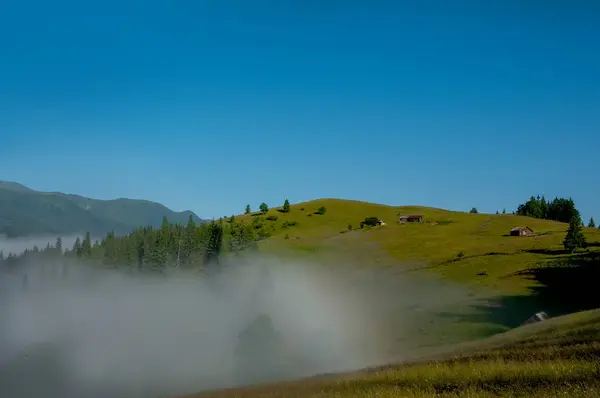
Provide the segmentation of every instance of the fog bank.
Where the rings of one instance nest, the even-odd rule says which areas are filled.
[[[10,253],[15,254],[22,254],[27,249],[32,250],[35,245],[40,249],[44,249],[48,244],[54,246],[59,235],[35,235],[24,237],[10,238],[0,234],[0,251],[2,251],[5,257]],[[70,249],[74,246],[75,241],[78,236],[82,239],[86,235],[82,233],[83,234],[72,234],[64,236],[60,235],[62,242],[63,249]],[[92,237],[92,245],[96,239],[100,240],[102,238]]]
[[[354,272],[344,267],[330,268],[286,260],[256,257],[238,261],[225,267],[225,271],[211,278],[181,272],[166,276],[152,276],[89,268],[79,264],[31,264],[12,271],[0,271],[0,396],[25,398],[37,396],[52,397],[152,397],[180,395],[204,390],[279,379],[303,377],[322,373],[356,369],[390,361],[390,346],[398,347],[398,330],[415,306],[434,307],[462,298],[464,293],[443,288],[433,282],[419,283],[376,271]],[[251,333],[241,333],[258,319],[264,321]]]

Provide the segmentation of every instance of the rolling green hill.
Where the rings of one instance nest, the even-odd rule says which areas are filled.
[[[430,320],[430,324],[414,335],[439,334],[440,344],[483,337],[508,330],[519,325],[537,311],[547,311],[553,316],[600,307],[600,296],[590,293],[596,290],[594,283],[600,276],[600,229],[583,228],[589,244],[587,249],[573,254],[565,252],[562,243],[569,224],[508,214],[475,214],[414,206],[395,207],[348,200],[320,199],[290,206],[290,212],[281,212],[282,208],[271,209],[265,214],[256,213],[236,216],[236,220],[252,223],[266,238],[259,244],[260,252],[282,257],[344,267],[367,271],[384,270],[398,279],[419,283],[415,276],[435,277],[447,285],[467,289],[470,299],[455,303],[449,301],[447,308],[438,308],[443,314]],[[510,230],[517,226],[527,226],[534,230],[535,236],[509,236]],[[360,228],[360,223],[367,217],[378,217],[387,225]],[[423,215],[423,223],[399,223],[400,215]],[[325,208],[324,214],[317,214],[319,208]]]
[[[201,393],[192,397],[379,397],[548,396],[598,396],[600,392],[600,314],[600,296],[595,285],[600,276],[600,230],[584,227],[589,248],[573,253],[565,252],[562,243],[569,225],[564,223],[505,214],[476,214],[413,206],[397,207],[347,200],[321,199],[290,206],[290,212],[283,212],[281,207],[269,210],[266,214],[254,213],[235,217],[251,224],[266,237],[260,244],[261,252],[288,258],[346,267],[350,273],[355,267],[373,275],[384,269],[391,279],[404,280],[404,287],[395,294],[399,302],[405,301],[422,288],[432,297],[446,297],[442,289],[421,285],[416,275],[435,276],[449,286],[463,286],[470,289],[469,299],[456,302],[449,298],[447,307],[437,307],[438,311],[421,311],[423,319],[412,317],[399,306],[387,316],[391,331],[397,336],[401,361],[386,366],[349,373]],[[546,311],[555,318],[533,325],[519,326],[537,311]],[[525,225],[534,230],[535,236],[510,236],[510,229]],[[423,223],[398,223],[400,215],[423,215]],[[378,217],[385,225],[361,228],[360,223],[367,217]],[[401,344],[406,340],[415,347],[415,356]],[[379,304],[374,299],[372,303],[374,312]]]
[[[0,181],[0,233],[12,237],[42,234],[68,234],[88,231],[94,234],[103,234],[110,231],[114,231],[119,234],[128,232],[142,225],[148,225],[159,226],[164,215],[172,222],[186,223],[190,215],[198,222],[202,222],[192,211],[175,212],[158,203],[144,200],[121,199],[109,200],[101,200],[86,198],[81,196],[56,192],[44,192],[36,191],[17,183],[4,181]]]
[[[404,271],[427,270],[456,281],[496,288],[505,293],[522,293],[532,286],[529,280],[516,274],[540,263],[567,258],[562,243],[569,224],[508,214],[475,214],[415,206],[388,206],[357,201],[333,199],[321,199],[290,206],[290,212],[282,212],[280,207],[271,209],[265,214],[255,213],[236,216],[236,220],[254,223],[258,229],[265,230],[269,238],[261,242],[261,250],[265,252],[327,260],[352,259],[354,263],[364,266],[398,266]],[[510,230],[518,226],[528,226],[534,230],[535,236],[509,236]],[[600,229],[583,228],[593,251],[596,242],[600,242]],[[360,223],[367,217],[377,217],[387,224],[382,226],[360,228]],[[398,223],[400,215],[423,215],[423,223]],[[317,210],[324,207],[325,214],[317,214]]]

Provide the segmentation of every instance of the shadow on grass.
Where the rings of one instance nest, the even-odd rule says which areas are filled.
[[[526,249],[528,250],[523,250],[524,252],[536,254],[552,255],[553,256],[567,254],[569,253],[566,250],[562,249]]]
[[[535,285],[530,288],[530,294],[523,295],[500,296],[490,300],[482,301],[473,306],[472,311],[465,313],[443,313],[439,315],[471,323],[480,323],[489,325],[489,335],[497,332],[522,325],[531,316],[540,311],[545,311],[552,317],[600,307],[600,292],[597,285],[600,280],[600,251],[577,254],[552,260],[537,267],[528,269],[514,274],[533,281]]]

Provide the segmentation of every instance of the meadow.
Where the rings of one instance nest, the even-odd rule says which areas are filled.
[[[463,287],[466,293],[424,314],[422,319],[411,318],[412,330],[406,334],[406,321],[395,330],[393,315],[389,316],[391,332],[395,331],[416,348],[412,355],[406,355],[406,345],[396,363],[362,371],[203,393],[192,397],[405,397],[443,396],[454,397],[511,395],[515,396],[598,396],[600,392],[600,311],[600,298],[594,285],[600,275],[600,230],[593,228],[583,228],[589,247],[574,253],[566,252],[562,244],[569,224],[508,214],[476,214],[413,206],[395,207],[348,200],[321,199],[294,205],[286,212],[279,208],[237,216],[236,220],[252,223],[268,237],[260,242],[259,252],[283,258],[308,260],[326,266],[346,267],[348,274],[386,273],[388,280],[403,280],[406,285],[421,286],[431,296],[444,295],[443,291],[421,285],[418,278],[429,278],[447,286]],[[521,326],[529,317],[539,311],[546,311],[553,319],[531,325]],[[535,236],[510,236],[509,231],[516,226],[528,226],[535,232]],[[399,223],[398,218],[403,215],[422,215],[423,223]],[[385,225],[361,228],[360,223],[368,217],[378,217]],[[398,290],[398,301],[406,300],[407,294]]]

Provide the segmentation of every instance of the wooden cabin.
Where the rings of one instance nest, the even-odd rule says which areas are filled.
[[[406,216],[401,216],[399,217],[399,221],[402,223],[408,222],[412,223],[415,222],[419,222],[419,223],[423,222],[423,216],[419,215],[408,215]]]
[[[532,236],[534,235],[534,231],[530,228],[526,226],[522,227],[515,227],[510,231],[510,235],[513,236]]]

